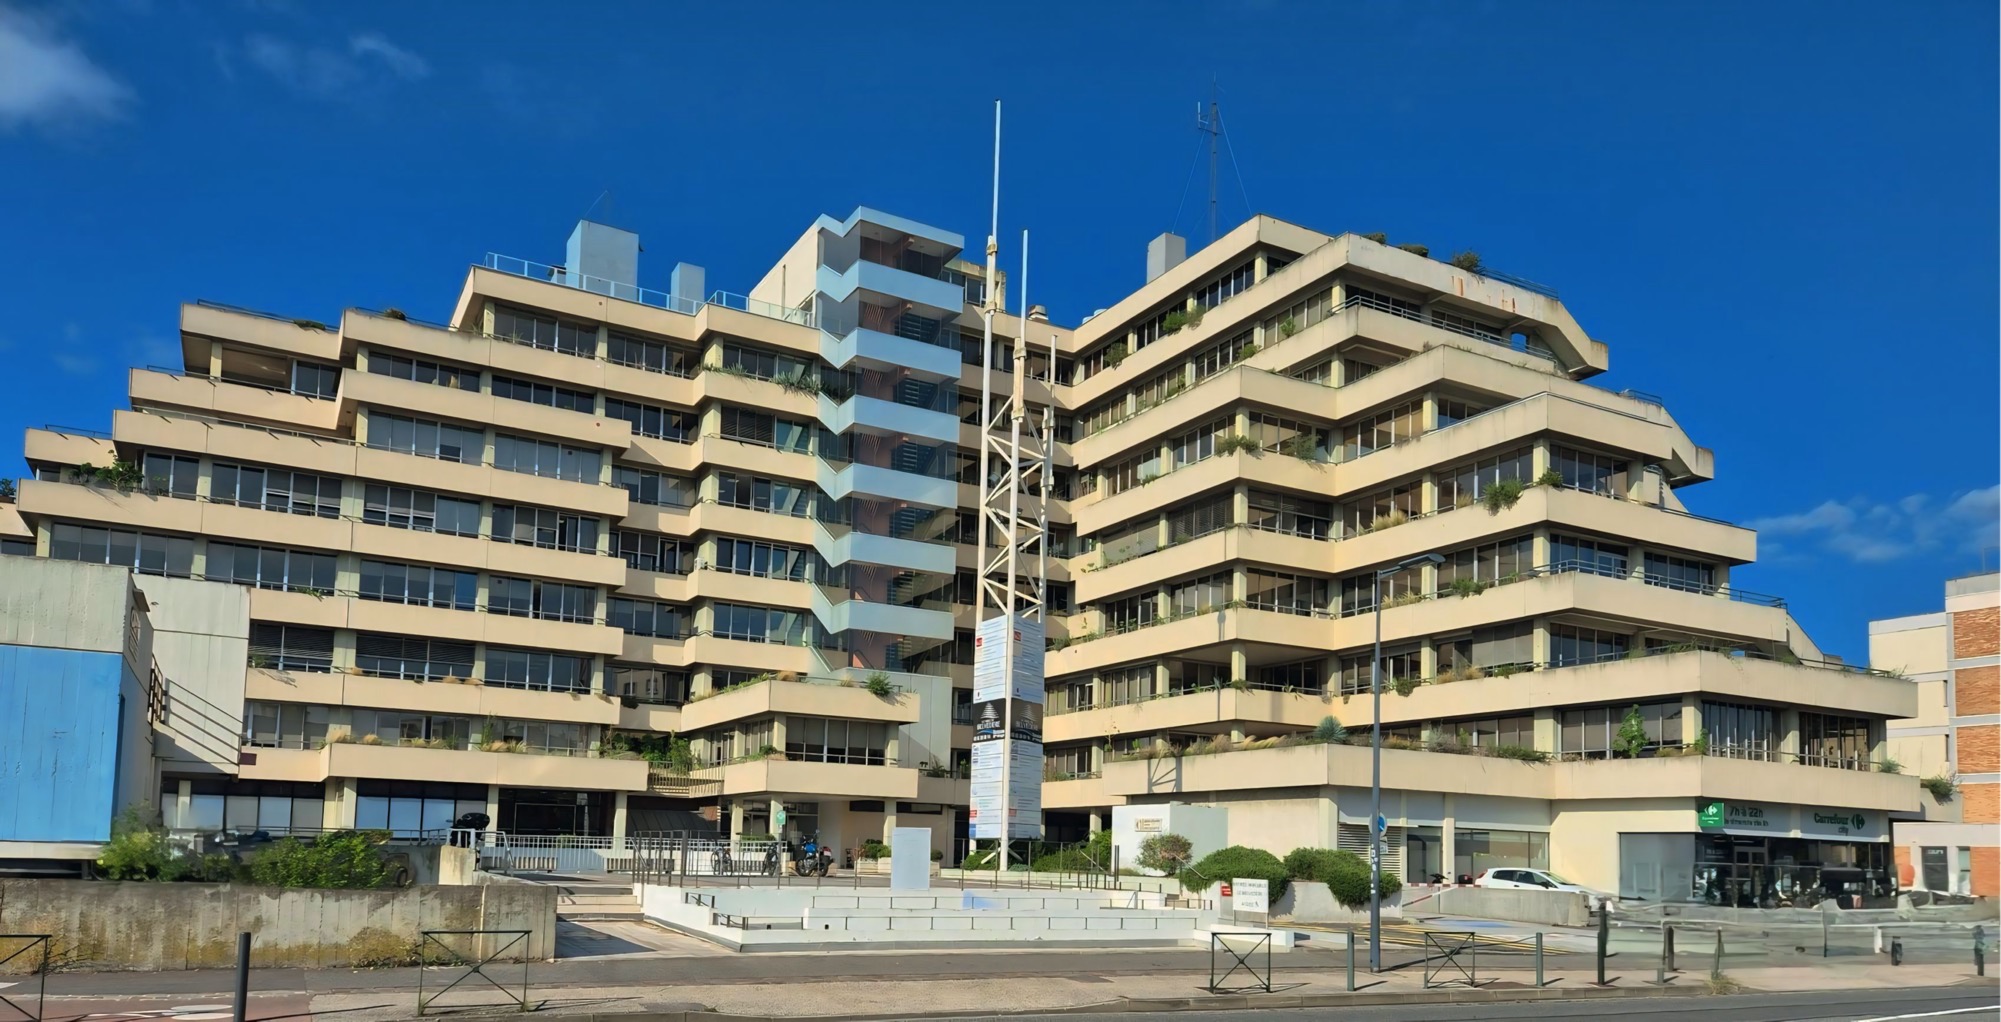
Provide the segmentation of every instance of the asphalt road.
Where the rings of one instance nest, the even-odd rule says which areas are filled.
[[[1401,1006],[1244,1010],[1120,1013],[1118,1022],[1320,1022],[1331,1017],[1369,1022],[1476,1022],[1557,1019],[1612,1019],[1621,1022],[1884,1022],[1895,1021],[1950,1022],[2001,1017],[1993,992],[1961,987],[1892,991],[1844,991],[1810,994],[1768,994],[1667,998],[1634,998],[1452,1005],[1430,1004]],[[1078,1015],[1008,1016],[1008,1022],[1076,1022]]]

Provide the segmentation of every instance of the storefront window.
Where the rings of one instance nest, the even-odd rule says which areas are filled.
[[[1706,834],[1698,839],[1691,900],[1705,904],[1752,908],[1812,907],[1828,897],[1842,900],[1845,908],[1852,904],[1848,899],[1860,899],[1859,907],[1879,907],[1895,895],[1888,868],[1888,846],[1876,843],[1826,841],[1796,838],[1759,838]]]
[[[1548,834],[1540,832],[1454,829],[1454,873],[1462,875],[1476,875],[1489,868],[1502,867],[1549,868]]]

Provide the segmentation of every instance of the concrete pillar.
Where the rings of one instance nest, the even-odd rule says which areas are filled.
[[[330,778],[327,782],[330,794],[338,799],[329,799],[326,814],[331,817],[330,826],[339,829],[353,829],[356,825],[356,815],[358,796],[358,780],[354,778]]]
[[[1555,709],[1544,707],[1535,709],[1534,718],[1534,746],[1537,750],[1554,754],[1559,750],[1560,736],[1560,723]]]
[[[1778,721],[1780,762],[1798,762],[1803,750],[1800,723],[1800,712],[1796,709],[1785,709],[1780,712]]]
[[[1246,737],[1246,733],[1241,727],[1232,727],[1229,733],[1230,740],[1234,743],[1242,743]]]
[[[222,371],[222,363],[223,343],[218,340],[211,340],[210,345],[207,366],[207,374],[213,378],[220,378]]]
[[[1536,665],[1545,665],[1551,663],[1551,651],[1552,647],[1549,630],[1550,626],[1549,619],[1545,617],[1538,617],[1532,620],[1532,659]]]
[[[1545,567],[1550,565],[1552,547],[1549,528],[1545,525],[1536,528],[1532,536],[1532,567]]]
[[[1169,692],[1171,685],[1171,671],[1166,661],[1157,661],[1155,665],[1155,674],[1153,690],[1156,696],[1164,696]]]
[[[1245,646],[1242,642],[1233,642],[1229,647],[1231,674],[1229,679],[1233,682],[1239,680],[1249,680],[1249,671],[1248,656]]]
[[[1101,816],[1095,809],[1089,813],[1088,831],[1090,835],[1095,835],[1101,831],[1103,825]]]
[[[614,796],[611,825],[611,835],[613,848],[623,848],[627,833],[628,819],[628,791],[615,791]]]
[[[1441,822],[1441,847],[1439,871],[1451,882],[1457,882],[1457,873],[1455,865],[1456,853],[1456,797],[1448,792],[1443,799],[1443,814]]]
[[[890,844],[893,830],[897,827],[898,814],[896,801],[891,800],[885,800],[884,805],[883,825],[880,840],[886,845]]]
[[[731,800],[729,807],[729,815],[728,836],[733,839],[740,837],[744,830],[745,804],[740,800]]]
[[[1249,523],[1250,518],[1249,495],[1249,488],[1247,484],[1239,483],[1233,489],[1232,523],[1236,525],[1244,525]]]
[[[1530,478],[1527,482],[1538,478],[1546,471],[1553,467],[1553,461],[1550,442],[1545,438],[1539,438],[1533,442],[1531,455]]]
[[[486,807],[485,812],[489,820],[489,829],[496,830],[502,829],[500,818],[501,789],[498,784],[488,786],[486,798]]]
[[[1682,741],[1684,745],[1692,744],[1702,735],[1704,727],[1702,720],[1702,702],[1700,694],[1690,693],[1682,695]]]
[[[1435,393],[1427,392],[1423,398],[1420,421],[1421,432],[1428,433],[1437,429],[1437,415],[1438,403]]]
[[[1242,604],[1248,599],[1248,573],[1246,568],[1240,564],[1232,567],[1232,585],[1230,603]]]
[[[177,783],[176,800],[174,818],[179,821],[182,827],[188,827],[192,801],[192,783],[190,779],[182,778]]]
[[[1422,477],[1420,482],[1418,512],[1423,513],[1434,513],[1439,510],[1438,499],[1438,491],[1435,473],[1427,472]]]

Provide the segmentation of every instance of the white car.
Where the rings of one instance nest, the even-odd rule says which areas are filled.
[[[1614,896],[1570,882],[1551,872],[1540,869],[1495,867],[1486,869],[1473,880],[1474,886],[1499,889],[1537,889],[1579,893],[1584,894],[1591,909],[1595,910],[1615,902]]]

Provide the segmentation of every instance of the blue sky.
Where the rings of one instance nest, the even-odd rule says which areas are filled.
[[[1681,492],[1694,511],[1761,527],[1761,563],[1737,572],[1740,586],[1783,595],[1824,648],[1861,658],[1867,619],[1937,608],[1942,578],[1979,567],[1997,519],[1996,7],[1991,3],[1380,3],[1188,2],[1001,5],[767,4],[290,3],[279,0],[104,0],[66,5],[0,0],[0,292],[11,299],[0,325],[0,473],[19,473],[21,429],[49,422],[103,429],[124,401],[125,366],[174,360],[177,303],[201,297],[332,322],[345,306],[400,307],[423,319],[447,314],[468,264],[488,250],[556,263],[570,225],[588,209],[643,236],[642,284],[662,288],[675,260],[706,265],[711,288],[745,290],[814,216],[869,204],[980,238],[985,233],[991,98],[1008,102],[1002,235],[1009,267],[1020,227],[1034,230],[1032,297],[1070,324],[1141,282],[1145,240],[1169,227],[1205,239],[1204,178],[1190,179],[1195,103],[1218,81],[1237,168],[1221,188],[1226,225],[1255,209],[1327,231],[1381,231],[1557,286],[1583,326],[1611,346],[1614,370],[1601,382],[1659,393],[1689,433],[1717,451],[1718,480]]]

